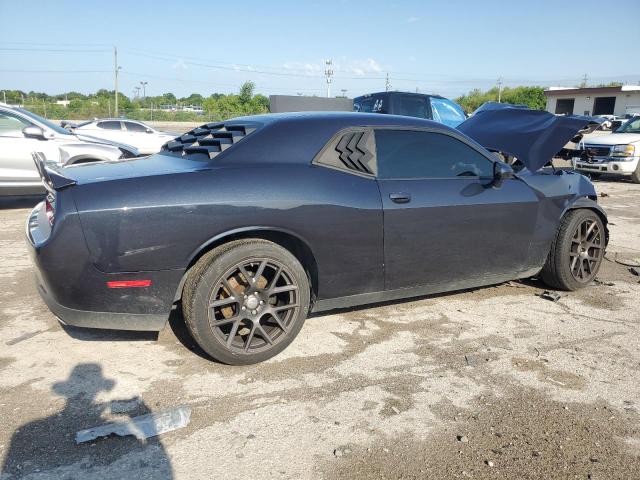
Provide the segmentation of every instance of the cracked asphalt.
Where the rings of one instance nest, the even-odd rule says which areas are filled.
[[[611,242],[599,276],[601,282],[575,293],[562,292],[558,303],[539,298],[545,286],[534,280],[312,316],[292,345],[278,357],[257,366],[231,367],[209,361],[186,334],[177,311],[159,336],[145,333],[84,330],[62,327],[41,301],[34,286],[22,228],[32,202],[2,201],[0,218],[0,479],[57,479],[154,478],[314,479],[417,478],[640,479],[640,281],[622,263],[640,262],[640,185],[611,180],[595,182],[610,218]],[[76,446],[74,435],[79,430],[181,405],[191,406],[191,421],[186,427],[144,441],[129,437],[109,437]]]

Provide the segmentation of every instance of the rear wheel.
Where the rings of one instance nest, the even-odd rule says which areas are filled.
[[[234,241],[218,247],[202,257],[194,267],[185,285],[183,300],[183,307],[186,324],[195,340],[207,353],[220,362],[236,365],[257,363],[271,358],[286,348],[296,336],[302,327],[309,308],[310,294],[308,278],[301,264],[290,252],[274,243],[258,239]]]
[[[595,277],[600,267],[605,250],[606,234],[604,225],[599,215],[588,209],[573,210],[566,214],[562,221],[556,237],[553,242],[545,265],[542,271],[542,280],[551,287],[563,290],[576,290],[588,285]]]

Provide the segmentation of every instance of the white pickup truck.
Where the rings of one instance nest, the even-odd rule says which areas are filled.
[[[616,130],[609,134],[593,136],[584,139],[578,144],[580,156],[574,156],[572,160],[573,168],[583,173],[587,173],[592,177],[596,177],[602,174],[612,174],[624,176],[629,176],[634,183],[640,183],[640,116],[634,116]]]

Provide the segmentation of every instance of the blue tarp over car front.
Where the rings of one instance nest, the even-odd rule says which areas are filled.
[[[558,116],[542,110],[534,110],[511,105],[490,102],[485,104],[472,116],[456,127],[459,130],[489,150],[506,153],[517,158],[531,171],[537,171],[551,161],[556,154],[583,129],[599,124],[603,120],[585,116]]]

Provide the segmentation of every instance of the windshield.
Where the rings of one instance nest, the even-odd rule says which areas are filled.
[[[445,98],[431,97],[431,105],[434,120],[454,128],[464,121],[466,117],[461,107],[455,103]]]
[[[60,126],[53,123],[48,120],[22,108],[17,108],[16,110],[28,117],[43,125],[59,134],[72,135],[69,131]]]
[[[636,116],[625,123],[617,129],[614,133],[640,133],[640,116]]]

